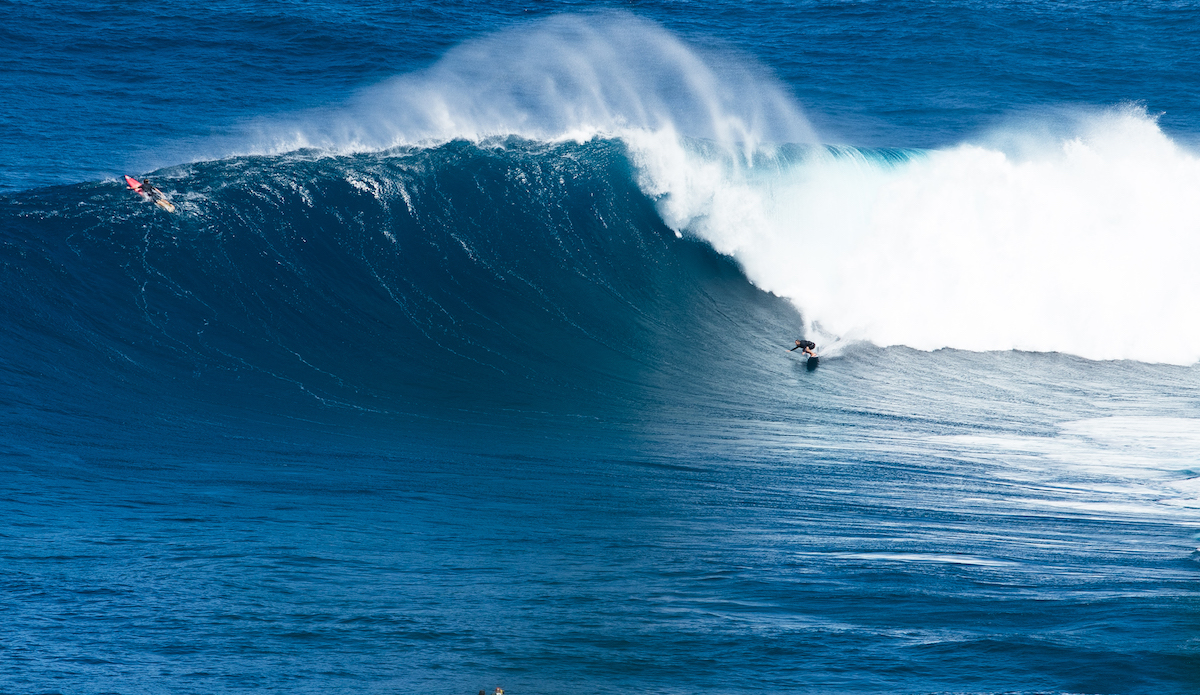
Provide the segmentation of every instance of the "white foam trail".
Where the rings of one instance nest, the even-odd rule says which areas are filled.
[[[1177,519],[1190,524],[1200,506],[1200,482],[1195,469],[1200,456],[1200,419],[1140,416],[1115,416],[1061,423],[1058,436],[1034,437],[1011,435],[960,435],[931,438],[931,449],[946,447],[950,456],[997,462],[994,474],[1021,487],[1033,483],[1039,494],[1025,498],[1013,497],[1009,500],[1032,507],[1066,508],[1104,515],[1143,515]]]
[[[1071,136],[1050,140],[1009,131],[1004,140],[1019,144],[1019,155],[989,146],[967,145],[929,152],[897,163],[859,152],[819,152],[803,158],[761,158],[753,168],[735,166],[659,137],[631,138],[645,191],[658,199],[660,212],[671,227],[698,235],[739,260],[757,286],[793,299],[809,321],[827,334],[925,349],[1062,351],[1090,358],[1192,364],[1200,360],[1200,160],[1173,142],[1141,108],[1126,106],[1078,118]]]

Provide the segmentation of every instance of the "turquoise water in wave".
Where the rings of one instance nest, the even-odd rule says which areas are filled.
[[[208,3],[162,6],[9,2],[0,7],[0,171],[0,692],[45,693],[478,693],[746,693],[1192,693],[1200,689],[1200,321],[1199,240],[1200,12],[1185,3],[673,3],[569,4]],[[126,191],[121,175],[149,176],[178,207],[169,215]],[[818,342],[819,367],[784,351],[802,336]]]

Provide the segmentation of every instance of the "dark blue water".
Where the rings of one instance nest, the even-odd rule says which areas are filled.
[[[1200,333],[1194,191],[1200,183],[1200,12],[1185,3],[667,3],[573,4],[201,3],[164,6],[4,2],[0,14],[0,266],[0,691],[40,693],[505,692],[1192,693],[1200,689]],[[149,176],[177,208],[170,214],[129,192],[120,175]],[[784,351],[800,336],[818,341],[819,367]]]

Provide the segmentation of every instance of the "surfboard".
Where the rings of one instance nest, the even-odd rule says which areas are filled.
[[[819,356],[815,355],[807,356],[803,353],[797,351],[785,350],[792,358],[802,361],[808,371],[812,371],[816,369],[819,364]]]
[[[148,200],[150,197],[140,190],[141,186],[141,183],[135,179],[127,175],[124,176],[129,188],[140,194],[144,199]]]

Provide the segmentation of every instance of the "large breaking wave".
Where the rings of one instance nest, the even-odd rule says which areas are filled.
[[[158,334],[151,342],[187,364],[253,361],[243,343],[257,341],[275,356],[254,368],[336,401],[340,392],[397,394],[360,365],[385,365],[381,372],[431,392],[464,390],[487,379],[573,381],[536,365],[587,344],[579,373],[605,374],[593,383],[635,382],[637,370],[668,373],[676,342],[746,359],[749,343],[789,340],[801,319],[754,292],[734,300],[737,331],[704,316],[706,297],[726,296],[708,286],[710,262],[673,256],[701,240],[739,264],[722,266],[722,282],[749,283],[793,301],[810,333],[826,346],[857,341],[935,349],[1060,351],[1091,358],[1193,363],[1200,359],[1200,278],[1192,269],[1200,258],[1200,159],[1162,132],[1154,117],[1135,105],[1023,119],[969,144],[924,151],[822,145],[786,88],[753,62],[724,51],[696,49],[652,23],[618,13],[551,18],[459,46],[430,68],[374,87],[343,106],[255,124],[224,148],[242,153],[166,172],[184,211],[176,220],[150,216],[101,184],[14,197],[4,214],[11,253],[26,253],[32,237],[52,256],[54,238],[68,245],[79,274],[120,273],[97,279],[137,301],[113,300],[125,325]],[[404,324],[402,344],[436,346],[436,350],[400,348],[389,331]],[[339,334],[346,347],[320,346],[324,334]],[[53,281],[45,278],[44,301],[53,305]]]
[[[1154,116],[1138,105],[1025,115],[968,143],[926,151],[823,147],[786,87],[750,61],[727,52],[691,47],[657,25],[619,13],[557,17],[461,45],[428,70],[397,78],[362,94],[347,106],[261,127],[254,140],[272,152],[308,144],[343,152],[464,138],[478,142],[510,135],[546,142],[616,137],[628,144],[641,187],[673,230],[702,238],[739,261],[755,285],[792,299],[824,342],[842,339],[934,349],[1058,351],[1098,359],[1132,359],[1187,364],[1200,360],[1200,322],[1190,318],[1190,308],[1200,303],[1200,278],[1191,270],[1200,258],[1197,221],[1200,217],[1200,158],[1162,132]]]

